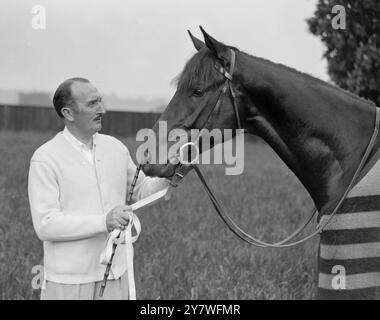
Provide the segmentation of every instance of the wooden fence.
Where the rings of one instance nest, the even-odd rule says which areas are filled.
[[[63,123],[56,113],[53,107],[15,106],[0,105],[0,131],[4,130],[11,131],[37,131],[41,132],[46,131],[60,131],[63,127]],[[137,131],[143,128],[151,128],[159,117],[158,113],[127,112],[115,111],[108,111],[103,120],[103,126],[102,133],[118,136],[126,136],[135,135]]]

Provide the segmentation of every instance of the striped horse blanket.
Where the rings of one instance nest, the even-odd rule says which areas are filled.
[[[319,252],[319,260],[318,299],[380,299],[380,160],[376,163],[365,176],[349,193],[342,206],[321,234]]]

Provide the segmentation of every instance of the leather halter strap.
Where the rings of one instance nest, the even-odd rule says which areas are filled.
[[[219,66],[215,65],[216,68],[226,79],[225,87],[228,86],[232,98],[232,102],[236,118],[237,123],[237,127],[238,129],[242,129],[241,120],[240,121],[239,111],[236,102],[236,94],[234,90],[232,85],[233,75],[235,68],[236,58],[236,54],[234,50],[230,49],[231,58],[230,63],[230,69],[228,73],[222,66],[218,67]],[[224,91],[226,90],[225,88]]]
[[[251,236],[242,230],[230,217],[223,209],[210,187],[208,185],[199,168],[200,167],[194,166],[194,168],[204,187],[212,203],[218,214],[230,230],[242,240],[252,245],[259,247],[265,247],[280,248],[291,247],[302,243],[321,233],[337,212],[350,191],[358,181],[359,175],[365,164],[375,144],[379,132],[380,122],[380,108],[376,108],[376,112],[374,130],[365,152],[350,182],[343,195],[340,197],[338,202],[331,214],[323,216],[315,231],[311,234],[299,240],[289,243],[293,239],[302,232],[304,228],[308,225],[317,212],[315,207],[312,214],[303,225],[292,234],[283,240],[276,243],[268,243]]]

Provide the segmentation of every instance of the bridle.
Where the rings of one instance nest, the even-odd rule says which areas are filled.
[[[307,226],[312,220],[318,212],[317,208],[314,206],[311,213],[304,223],[293,233],[281,241],[274,243],[268,243],[253,237],[241,229],[231,218],[225,211],[215,196],[211,188],[207,183],[203,175],[198,166],[192,165],[205,189],[215,209],[222,220],[233,233],[245,242],[258,247],[265,247],[282,248],[294,246],[302,243],[318,234],[320,234],[337,212],[345,199],[357,180],[375,144],[376,139],[378,135],[380,123],[380,109],[376,107],[376,116],[374,130],[371,138],[364,154],[348,186],[336,205],[333,211],[325,220],[321,219],[315,231],[311,234],[299,240],[293,242],[289,242],[297,237]],[[242,129],[238,106],[237,107],[236,96],[232,85],[234,68],[235,68],[236,55],[234,50],[230,49],[231,57],[231,63],[229,73],[222,67],[215,66],[220,73],[224,76],[226,80],[215,105],[211,110],[206,121],[206,126],[213,117],[212,117],[217,111],[224,95],[228,88],[230,93],[235,114],[238,129]],[[172,185],[177,186],[178,182],[184,177],[183,168],[180,163],[177,168],[172,180]]]
[[[230,49],[231,57],[230,69],[228,73],[222,66],[218,67],[216,64],[215,67],[226,79],[222,92],[224,94],[226,91],[228,86],[232,100],[233,107],[235,114],[238,129],[242,129],[241,122],[239,114],[239,110],[236,101],[236,95],[234,90],[232,86],[233,74],[233,73],[235,69],[236,58],[236,54],[234,50]],[[221,101],[222,95],[220,95],[218,101],[217,100],[217,105],[220,103],[219,101]],[[215,109],[217,109],[216,105]]]

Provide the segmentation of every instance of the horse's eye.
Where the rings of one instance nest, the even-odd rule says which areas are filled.
[[[193,94],[193,96],[200,97],[205,93],[200,89],[198,88],[196,89],[194,89]]]

